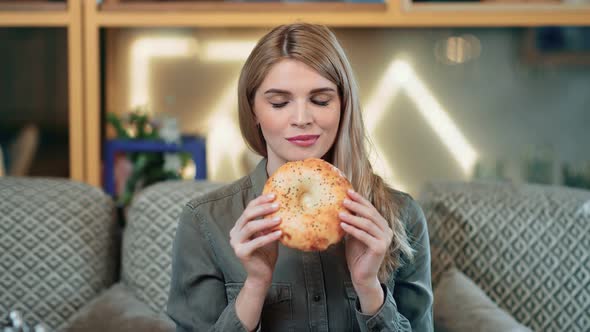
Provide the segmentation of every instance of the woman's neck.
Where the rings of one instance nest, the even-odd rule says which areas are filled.
[[[266,171],[268,177],[272,176],[273,173],[285,162],[281,162],[270,159],[267,159]]]

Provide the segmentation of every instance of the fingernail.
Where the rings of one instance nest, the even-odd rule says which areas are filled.
[[[267,195],[267,198],[271,199],[275,197],[275,194],[271,193]]]
[[[281,217],[280,216],[276,216],[272,218],[273,223],[274,222],[277,222],[281,220]]]
[[[348,192],[352,194],[354,194],[355,193],[353,189],[348,189]]]
[[[278,235],[279,235],[283,232],[280,230],[276,230],[278,231],[273,232],[273,234]]]
[[[347,205],[351,203],[352,202],[348,199],[344,199],[344,204],[348,204]]]
[[[342,217],[346,217],[347,215],[347,213],[343,212],[339,212],[339,216]]]
[[[279,204],[278,203],[274,203],[270,206],[274,209],[278,208]]]

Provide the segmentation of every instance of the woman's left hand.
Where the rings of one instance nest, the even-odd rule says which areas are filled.
[[[344,202],[344,207],[352,213],[340,213],[341,226],[348,235],[345,242],[346,258],[351,275],[351,279],[356,290],[370,289],[374,289],[376,285],[380,285],[378,277],[379,269],[385,256],[388,252],[393,236],[393,232],[388,223],[371,203],[359,194],[352,190],[348,190],[348,198]]]

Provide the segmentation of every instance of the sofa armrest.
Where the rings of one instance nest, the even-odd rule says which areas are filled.
[[[175,329],[174,323],[167,317],[156,313],[145,304],[138,300],[128,288],[122,283],[117,283],[87,304],[71,318],[65,331],[68,332],[80,332],[78,331],[90,332],[94,331],[99,332],[107,331],[112,332],[129,332],[134,331],[157,332],[173,332]]]
[[[433,310],[435,329],[438,332],[469,332],[473,331],[486,332],[493,332],[497,331],[510,332],[531,332],[531,330],[517,322],[514,318],[495,304],[475,283],[456,268],[451,268],[442,274],[441,278],[434,291],[434,306]]]

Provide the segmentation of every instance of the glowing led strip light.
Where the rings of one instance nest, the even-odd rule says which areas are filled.
[[[458,163],[465,174],[469,173],[477,160],[477,154],[445,111],[407,63],[399,60],[393,60],[365,107],[365,121],[369,134],[373,136],[379,122],[399,92],[403,90],[416,105],[420,113],[439,137]],[[188,38],[142,38],[134,44],[131,54],[131,107],[142,105],[149,105],[148,87],[149,79],[149,61],[155,57],[181,57],[201,55],[201,61],[245,61],[256,43],[248,41],[224,42],[208,42],[198,53],[196,40]],[[236,121],[232,117],[237,105],[237,80],[234,80],[224,91],[208,123],[208,159],[211,178],[215,179],[222,160],[228,153],[233,162],[232,168],[238,177],[240,172],[239,159],[246,147],[241,139]],[[371,160],[376,172],[384,177],[391,184],[403,191],[403,185],[393,174],[391,165],[377,157],[385,155],[377,143],[373,154],[371,154]]]

